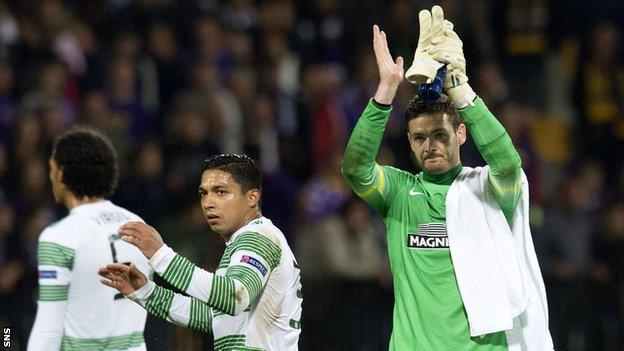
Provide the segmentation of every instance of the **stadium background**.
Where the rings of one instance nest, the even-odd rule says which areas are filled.
[[[165,0],[35,1],[0,1],[0,326],[12,328],[13,349],[24,349],[36,309],[36,240],[42,229],[66,213],[53,204],[46,168],[51,142],[60,131],[80,122],[103,130],[112,139],[121,159],[121,179],[112,201],[133,211],[160,230],[167,243],[206,269],[213,269],[222,252],[223,240],[208,231],[195,193],[203,159],[219,152],[244,152],[256,157],[265,172],[263,212],[283,229],[303,269],[304,310],[301,350],[386,350],[391,327],[392,287],[384,246],[384,231],[379,217],[352,196],[339,173],[340,157],[351,129],[377,84],[376,67],[370,43],[372,24],[378,23],[388,34],[392,54],[401,54],[410,64],[418,33],[417,10],[431,7],[432,1],[238,0],[169,1]],[[448,0],[440,2],[464,42],[471,85],[506,126],[522,156],[531,185],[533,235],[547,285],[553,336],[559,350],[622,350],[624,230],[624,55],[622,44],[624,5],[618,1],[473,1]],[[405,82],[399,90],[379,161],[416,171],[410,158],[401,112],[415,90]],[[210,350],[210,338],[149,318],[145,335],[152,350]],[[463,165],[483,164],[473,145],[462,148]]]

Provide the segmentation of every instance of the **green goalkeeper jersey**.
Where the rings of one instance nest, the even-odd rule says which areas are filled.
[[[377,104],[371,100],[359,120],[348,143],[343,162],[343,172],[347,181],[357,194],[383,215],[387,233],[388,250],[394,281],[395,305],[393,315],[393,330],[389,349],[397,350],[508,350],[505,331],[477,337],[471,337],[450,254],[446,229],[445,200],[448,189],[461,170],[461,164],[443,174],[433,175],[422,172],[416,175],[388,166],[379,166],[375,159],[391,109]],[[490,166],[490,183],[509,222],[520,196],[520,158],[503,127],[478,98],[473,106],[459,111],[467,125],[481,153]]]

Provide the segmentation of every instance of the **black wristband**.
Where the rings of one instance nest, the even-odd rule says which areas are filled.
[[[391,108],[393,106],[390,104],[384,104],[377,102],[373,97],[371,100],[376,107],[380,109],[386,110]]]

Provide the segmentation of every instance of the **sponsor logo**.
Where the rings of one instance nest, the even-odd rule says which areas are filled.
[[[414,196],[420,195],[424,195],[424,193],[417,191],[413,190],[415,189],[410,189],[409,191],[409,195]]]
[[[40,270],[39,273],[39,278],[42,279],[56,279],[57,277],[57,271],[53,270]]]
[[[418,233],[408,233],[407,238],[407,247],[413,249],[448,249],[449,247],[445,224],[443,223],[431,223],[427,224],[422,224],[418,226]]]
[[[252,257],[245,255],[243,255],[240,262],[249,264],[250,265],[258,269],[263,276],[266,275],[267,271],[268,271],[266,267],[258,260]]]

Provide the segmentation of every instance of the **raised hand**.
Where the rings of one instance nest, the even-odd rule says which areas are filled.
[[[112,263],[98,269],[98,274],[104,278],[99,282],[116,289],[121,293],[126,296],[143,287],[148,281],[147,277],[137,269],[133,263],[129,266],[117,263]]]
[[[404,71],[403,67],[404,63],[403,58],[400,56],[393,60],[388,48],[387,40],[385,32],[381,31],[377,25],[373,25],[373,46],[379,73],[380,80],[377,91],[374,98],[378,103],[387,104],[391,104],[399,85],[403,79],[403,75]]]
[[[431,44],[427,49],[428,54],[435,60],[448,65],[450,69],[459,69],[465,76],[466,72],[466,63],[463,51],[463,44],[461,40],[454,30],[452,22],[445,20],[444,23],[444,29],[443,34],[433,37]]]
[[[164,245],[164,243],[159,233],[152,227],[142,222],[127,222],[118,229],[119,234],[121,235],[121,239],[137,247],[148,259],[152,257],[157,250]]]
[[[449,21],[443,20],[443,31],[437,35],[433,36],[431,43],[426,50],[429,56],[437,61],[447,65],[447,71],[444,83],[444,89],[454,105],[458,108],[462,108],[471,105],[476,95],[468,83],[468,78],[466,74],[466,63],[463,52],[463,44],[459,37],[453,30],[453,24]]]
[[[419,12],[419,37],[417,46],[412,64],[405,74],[406,79],[410,82],[417,85],[427,83],[431,83],[435,77],[438,69],[442,67],[443,63],[439,62],[432,58],[428,51],[434,38],[443,35],[445,22],[442,7],[435,5],[431,11],[425,9]]]

